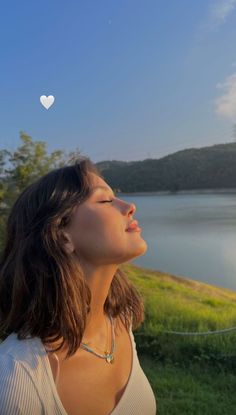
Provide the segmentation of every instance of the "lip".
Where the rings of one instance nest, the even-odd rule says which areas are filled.
[[[127,232],[141,232],[142,229],[140,227],[136,226],[135,227],[126,229]]]
[[[137,230],[135,231],[139,230],[140,231],[141,229],[138,225],[138,221],[136,220],[134,221],[130,224],[126,230],[127,231]]]

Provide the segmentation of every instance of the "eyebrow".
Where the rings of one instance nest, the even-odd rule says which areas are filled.
[[[112,191],[115,196],[115,192],[113,192],[113,190],[105,186],[94,186],[96,187],[92,187],[91,190],[90,188],[91,194],[98,189],[102,189],[108,191]]]

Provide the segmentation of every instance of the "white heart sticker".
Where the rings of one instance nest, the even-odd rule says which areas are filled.
[[[41,96],[40,97],[40,101],[43,106],[47,109],[49,109],[54,102],[55,99],[54,96],[51,95],[47,97],[48,96],[43,95]]]

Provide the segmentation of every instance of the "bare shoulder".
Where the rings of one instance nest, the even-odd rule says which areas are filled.
[[[115,319],[115,323],[114,325],[115,331],[115,335],[117,336],[121,336],[122,334],[125,335],[129,332],[126,327],[124,321],[123,323],[123,318],[122,320],[121,316],[117,316]]]

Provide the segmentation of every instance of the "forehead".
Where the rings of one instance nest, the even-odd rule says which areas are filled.
[[[112,191],[111,187],[100,177],[92,173],[90,173],[90,187],[91,193],[92,193],[98,189],[103,190]]]

